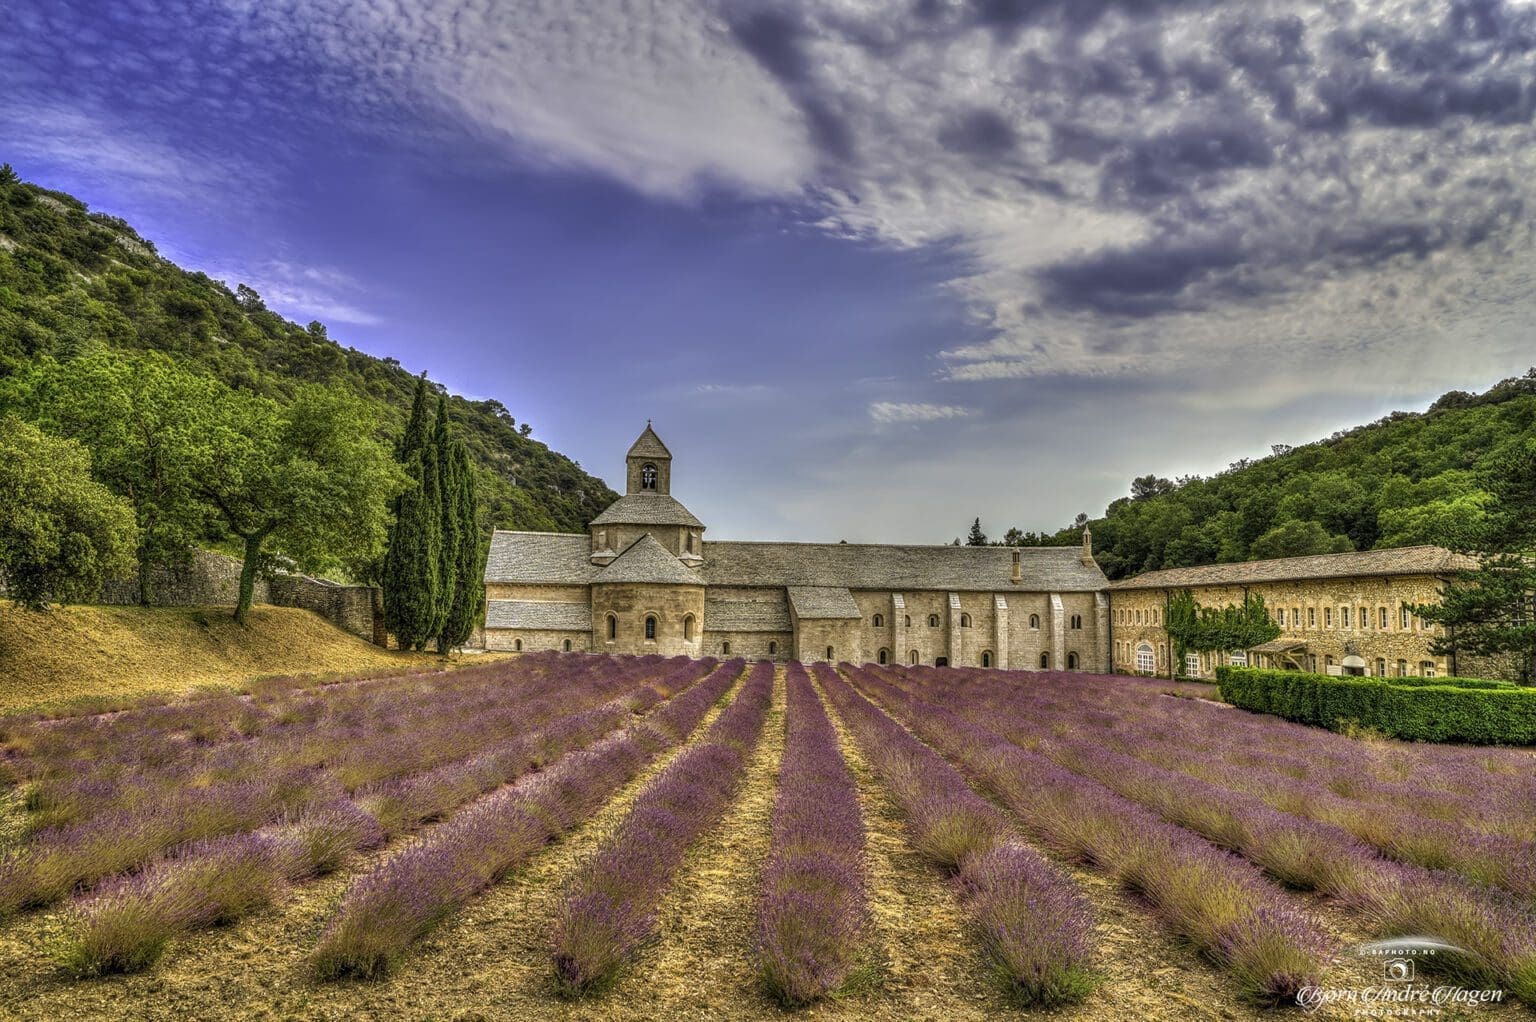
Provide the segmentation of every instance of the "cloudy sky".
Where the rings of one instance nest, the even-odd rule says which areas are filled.
[[[990,531],[1061,527],[1079,510],[1097,514],[1139,474],[1202,472],[1427,402],[1449,388],[1481,389],[1536,362],[1531,201],[1536,198],[1536,8],[1530,0],[1227,0],[9,0],[0,41],[0,161],[134,223],[175,261],[255,286],[277,310],[476,397],[498,397],[543,440],[620,484],[623,450],[649,417],[675,452],[676,491],[719,537],[947,541],[979,514]]]

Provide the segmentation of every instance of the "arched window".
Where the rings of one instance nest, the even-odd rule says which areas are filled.
[[[1072,615],[1070,619],[1070,627],[1076,630],[1082,628],[1082,619],[1081,615]]]
[[[689,614],[684,616],[683,623],[683,637],[685,641],[693,641],[694,637],[694,628],[695,620],[693,615]]]
[[[723,641],[721,647],[722,655],[729,656],[731,651],[729,641]]]
[[[770,641],[768,645],[768,651],[771,656],[777,654],[777,641]]]
[[[972,621],[969,614],[962,614],[960,623],[962,628],[968,628],[972,626]]]
[[[884,665],[888,663],[889,657],[889,652],[885,647],[878,650],[877,658],[879,664]]]
[[[1050,655],[1048,651],[1044,651],[1040,654],[1039,661],[1039,665],[1040,669],[1049,669],[1050,665]]]
[[[928,627],[939,627],[939,616],[935,614],[931,614],[928,618]]]
[[[993,666],[993,660],[991,650],[984,650],[981,655],[981,666],[984,668],[989,668]]]
[[[641,467],[641,486],[642,490],[657,490],[658,472],[656,466],[648,463]]]
[[[571,652],[572,648],[572,643],[570,639],[566,639],[563,643],[563,650],[566,652]]]
[[[1031,614],[1029,617],[1029,628],[1033,630],[1038,630],[1040,626],[1040,619],[1038,614]]]
[[[522,651],[523,647],[523,643],[521,639],[514,639],[514,651]]]
[[[1068,670],[1077,670],[1079,662],[1078,655],[1076,652],[1068,652],[1066,664]]]
[[[834,658],[834,650],[832,646],[828,646],[826,649],[826,660],[831,662]]]
[[[645,619],[644,630],[645,640],[655,641],[657,635],[657,618],[653,615],[648,615]]]
[[[1136,671],[1143,673],[1155,673],[1156,667],[1154,650],[1151,644],[1143,642],[1136,646]]]
[[[883,627],[883,615],[877,613],[873,617],[872,626],[876,628]]]
[[[910,615],[904,615],[904,623],[906,627],[911,627],[911,619]]]
[[[919,664],[919,652],[915,649],[909,650],[909,662],[911,665],[915,665]]]
[[[607,617],[607,637],[609,641],[615,640],[617,633],[617,617],[610,613]]]
[[[1381,677],[1385,677],[1387,672],[1386,661],[1382,658],[1377,658],[1376,663],[1376,676]]]

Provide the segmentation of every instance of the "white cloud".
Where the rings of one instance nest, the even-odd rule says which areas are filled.
[[[918,423],[962,418],[971,415],[970,410],[958,406],[927,403],[905,403],[880,401],[872,403],[869,407],[870,418],[878,424]]]

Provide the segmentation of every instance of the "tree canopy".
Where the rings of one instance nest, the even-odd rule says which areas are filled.
[[[90,453],[78,443],[53,437],[13,416],[0,416],[0,577],[11,600],[31,609],[43,609],[48,603],[73,601],[92,597],[107,578],[130,570],[136,529],[131,505],[91,478]]]

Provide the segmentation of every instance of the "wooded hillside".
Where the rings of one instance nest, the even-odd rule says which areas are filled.
[[[1507,379],[1478,395],[1455,390],[1442,396],[1424,413],[1395,412],[1380,420],[1299,447],[1276,446],[1268,457],[1243,460],[1212,476],[1169,480],[1149,474],[1132,481],[1131,495],[1112,502],[1104,516],[1090,521],[1097,560],[1111,579],[1155,569],[1319,553],[1428,544],[1464,549],[1480,524],[1489,499],[1490,481],[1536,433],[1536,368],[1521,377]],[[1081,521],[1039,541],[1072,545],[1079,541]]]
[[[186,366],[236,388],[284,401],[307,382],[351,391],[376,408],[385,433],[397,435],[411,403],[414,375],[393,359],[381,359],[335,342],[318,321],[302,327],[265,308],[259,295],[242,285],[235,290],[201,273],[188,272],[157,256],[153,245],[121,219],[92,211],[72,196],[0,176],[0,380],[24,371],[46,356],[63,362],[100,349],[164,352]],[[480,472],[479,492],[493,527],[578,532],[617,495],[569,459],[530,437],[501,403],[450,396],[450,411]]]

